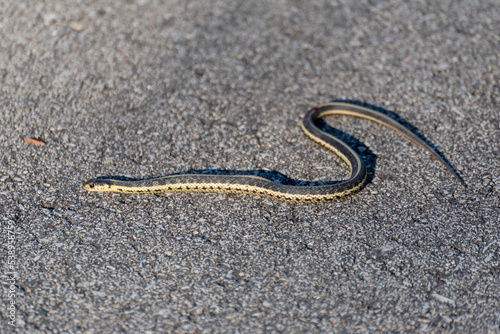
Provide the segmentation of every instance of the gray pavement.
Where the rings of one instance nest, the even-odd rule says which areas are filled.
[[[0,193],[2,292],[0,332],[39,333],[186,333],[445,332],[500,333],[500,148],[500,33],[500,10],[497,1],[169,1],[48,1],[1,1],[0,10]],[[299,180],[337,180],[348,175],[345,164],[303,136],[298,123],[309,108],[336,99],[359,100],[394,112],[415,127],[446,156],[469,186],[466,190],[426,152],[388,129],[368,121],[344,117],[328,117],[327,124],[356,138],[371,168],[371,182],[360,192],[342,201],[318,205],[301,205],[245,195],[204,194],[128,195],[86,193],[81,183],[98,175],[155,176],[197,169],[275,170]],[[39,138],[45,145],[25,142],[25,138]]]

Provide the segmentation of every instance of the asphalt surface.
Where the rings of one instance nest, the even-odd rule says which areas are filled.
[[[207,1],[69,1],[2,1],[0,9],[0,191],[2,285],[0,332],[29,333],[162,333],[445,332],[500,333],[500,129],[500,33],[500,10],[497,1]],[[85,180],[102,175],[148,177],[199,169],[274,170],[300,180],[340,180],[349,173],[343,162],[305,138],[298,125],[308,108],[337,99],[355,100],[397,113],[441,151],[468,184],[466,190],[425,151],[382,126],[350,117],[330,117],[325,121],[351,138],[370,166],[370,181],[362,191],[344,200],[320,205],[303,205],[244,195],[207,194],[129,195],[86,193],[81,187]]]

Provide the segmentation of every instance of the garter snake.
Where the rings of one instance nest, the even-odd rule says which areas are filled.
[[[359,117],[380,123],[396,131],[427,150],[439,161],[465,186],[460,177],[446,160],[424,140],[396,120],[382,112],[356,104],[345,102],[334,102],[310,110],[305,116],[301,124],[301,128],[309,138],[332,151],[342,159],[350,168],[351,174],[347,180],[323,185],[308,185],[304,186],[281,184],[257,175],[229,175],[188,173],[190,174],[178,174],[146,179],[131,179],[123,177],[101,177],[87,181],[82,187],[89,191],[129,193],[197,192],[212,192],[253,194],[287,201],[302,202],[321,202],[333,200],[345,197],[361,189],[367,180],[367,167],[357,152],[342,140],[320,129],[315,121],[323,117],[333,115],[345,115]]]

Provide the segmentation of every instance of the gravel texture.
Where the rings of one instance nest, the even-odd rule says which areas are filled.
[[[0,8],[0,197],[2,284],[0,333],[13,331],[11,315],[18,333],[132,333],[405,332],[500,333],[500,114],[500,8],[496,1],[292,1],[73,1],[2,1]],[[371,182],[359,193],[342,201],[318,205],[301,205],[245,195],[204,194],[128,195],[87,193],[80,187],[85,180],[101,175],[148,177],[198,169],[273,170],[303,180],[335,180],[347,176],[345,164],[304,137],[297,123],[309,108],[336,99],[356,100],[393,111],[416,128],[446,156],[469,186],[465,189],[427,152],[387,129],[366,120],[332,116],[327,123],[358,140],[357,148],[370,163]],[[45,145],[25,142],[25,138],[39,138]]]

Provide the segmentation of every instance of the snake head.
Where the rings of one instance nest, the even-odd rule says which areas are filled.
[[[102,179],[98,178],[96,179],[92,179],[88,181],[83,184],[83,189],[84,189],[88,191],[98,192],[102,192],[111,191],[111,186],[110,182],[105,179]]]

